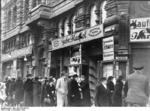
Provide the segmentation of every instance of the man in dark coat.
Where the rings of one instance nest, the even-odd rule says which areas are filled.
[[[33,75],[29,74],[27,75],[27,79],[24,84],[24,98],[25,106],[33,106],[33,85],[32,76]]]
[[[18,77],[18,79],[16,81],[15,87],[16,85],[15,92],[15,96],[16,104],[19,105],[21,101],[23,101],[24,90],[23,89],[23,82],[21,78],[22,77]]]
[[[41,82],[39,81],[39,77],[35,77],[35,80],[33,82],[33,106],[40,106],[41,104],[40,105],[41,99]]]
[[[119,76],[119,77],[116,82],[114,94],[113,92],[113,106],[122,106],[122,95],[123,87],[122,76]]]
[[[114,86],[115,88],[113,81],[113,77],[111,76],[109,76],[107,82],[107,87],[110,91],[110,106],[112,106],[112,97],[114,90]]]
[[[110,104],[109,105],[110,101],[109,103],[110,99],[110,92],[107,88],[107,81],[105,77],[103,77],[102,79],[101,77],[101,82],[96,88],[95,104],[97,106],[109,106]]]
[[[72,106],[80,106],[81,102],[81,97],[79,89],[79,86],[76,80],[78,76],[75,74],[74,75],[73,73],[72,78],[69,83],[68,86],[68,93],[69,105]]]
[[[82,106],[90,106],[91,105],[90,96],[89,82],[88,81],[83,74],[82,76],[81,74],[81,79],[82,79],[80,83],[80,85],[82,96]]]

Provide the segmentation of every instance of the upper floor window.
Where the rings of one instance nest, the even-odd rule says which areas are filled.
[[[107,12],[105,8],[106,6],[107,1],[105,1],[107,0],[103,1],[100,8],[101,8],[102,13],[101,17],[102,15],[102,22],[103,24],[107,16]]]
[[[16,5],[13,9],[13,23],[12,21],[13,25],[14,26],[15,26],[17,21],[17,7]]]
[[[9,10],[7,16],[8,17],[7,20],[7,29],[9,30],[11,26],[11,13],[12,15],[11,10]]]
[[[69,34],[69,19],[67,17],[64,21],[64,36],[70,35]]]
[[[58,36],[61,37],[63,36],[63,20],[61,19],[58,24],[58,34],[59,32]]]
[[[71,33],[74,33],[75,31],[76,25],[75,27],[75,22],[76,16],[74,14],[71,19]]]
[[[24,5],[24,21],[26,21],[28,17],[29,7],[29,0],[25,0]]]
[[[90,21],[90,25],[91,27],[96,25],[96,22],[97,16],[95,12],[96,10],[96,5],[94,5],[91,7],[90,18],[91,16]]]

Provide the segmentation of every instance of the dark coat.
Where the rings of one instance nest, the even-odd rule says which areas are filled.
[[[48,85],[50,84],[46,85],[46,97],[49,98],[50,98],[51,102],[49,105],[50,106],[54,106],[55,104],[55,86],[53,85]]]
[[[80,85],[82,92],[82,97],[83,95],[82,100],[82,105],[85,106],[90,106],[91,104],[90,95],[90,91],[88,81],[82,81],[80,84]]]
[[[121,80],[117,80],[116,82],[115,89],[113,96],[113,106],[122,106],[122,94],[123,86],[123,82]]]
[[[96,106],[109,106],[110,104],[109,105],[110,97],[110,91],[107,89],[101,84],[97,86],[96,89],[95,103]]]
[[[24,84],[24,98],[25,106],[33,106],[33,81],[29,79],[28,78]]]
[[[108,81],[107,83],[107,87],[110,91],[110,106],[112,106],[112,96],[115,88],[113,87],[115,87],[113,82],[112,81]]]
[[[40,106],[41,104],[40,105],[41,99],[40,101],[41,97],[41,83],[38,81],[34,81],[33,84],[33,105],[36,106]]]
[[[70,82],[68,84],[68,95],[69,105],[72,106],[80,106],[81,101],[81,97],[78,84],[76,80],[74,79],[70,80]]]
[[[19,79],[16,81],[15,88],[16,86],[15,91],[15,98],[18,105],[21,101],[23,101],[24,94],[23,85],[23,81],[20,79]]]
[[[107,86],[107,87],[110,91],[114,91],[114,83],[112,81],[108,81]]]

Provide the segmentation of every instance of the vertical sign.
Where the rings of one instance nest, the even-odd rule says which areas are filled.
[[[114,37],[112,36],[113,37],[104,38],[103,41],[103,61],[112,60],[114,60]]]

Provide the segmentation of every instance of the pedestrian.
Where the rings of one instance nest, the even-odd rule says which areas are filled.
[[[5,83],[1,82],[0,83],[0,107],[4,105],[3,104],[5,101],[7,96],[6,93],[6,88]]]
[[[80,85],[82,96],[81,100],[82,98],[82,106],[90,106],[91,105],[91,101],[90,98],[91,100],[90,95],[89,82],[88,81],[85,77],[85,75],[81,75],[81,80]]]
[[[31,74],[27,74],[26,78],[27,76],[27,79],[24,84],[24,100],[25,106],[33,106],[33,84],[32,75]]]
[[[77,82],[77,78],[78,78],[77,74],[73,73],[75,74],[71,74],[71,76],[72,76],[70,81],[68,85],[68,97],[70,104],[69,102],[70,106],[81,106],[81,96],[78,83]]]
[[[33,106],[38,106],[42,105],[40,104],[41,100],[40,101],[41,97],[41,82],[39,81],[39,77],[35,77],[34,81],[33,82]]]
[[[67,96],[68,92],[68,77],[67,68],[64,68],[61,74],[61,76],[57,81],[56,85],[57,97],[57,106],[62,106],[60,107],[64,106],[68,106],[68,100]]]
[[[49,84],[48,78],[46,76],[43,80],[42,78],[42,86],[41,90],[42,88],[41,93],[41,106],[47,106],[47,102],[46,104],[44,100],[47,96],[47,92],[46,89],[48,84]]]
[[[97,85],[96,89],[95,104],[97,106],[102,106],[103,107],[110,106],[109,102],[110,104],[110,92],[108,88],[107,87],[107,79],[104,77],[103,77],[100,79],[101,83]]]
[[[109,75],[107,82],[107,87],[110,91],[110,106],[112,106],[112,96],[114,92],[114,86],[115,88],[113,81],[114,77],[110,76]]]
[[[134,73],[133,73],[130,75],[129,75],[127,79],[128,87],[127,97],[126,98],[127,106],[146,106],[147,102],[148,104],[149,92],[149,81],[147,77],[145,76],[143,72],[144,66],[140,65],[136,65],[135,67],[134,65]]]
[[[53,81],[52,77],[51,79],[50,77],[48,84],[46,86],[46,97],[45,98],[50,100],[45,104],[48,106],[55,106],[55,100],[56,102],[55,93],[55,87]]]
[[[122,75],[121,77],[120,75],[116,81],[115,89],[113,95],[112,96],[112,100],[113,106],[122,106],[122,98],[123,84],[123,80],[122,82],[123,78]]]
[[[18,77],[16,81],[15,86],[16,87],[15,90],[15,100],[17,105],[20,105],[23,100],[24,93],[23,86],[23,79],[22,81],[21,77]]]

